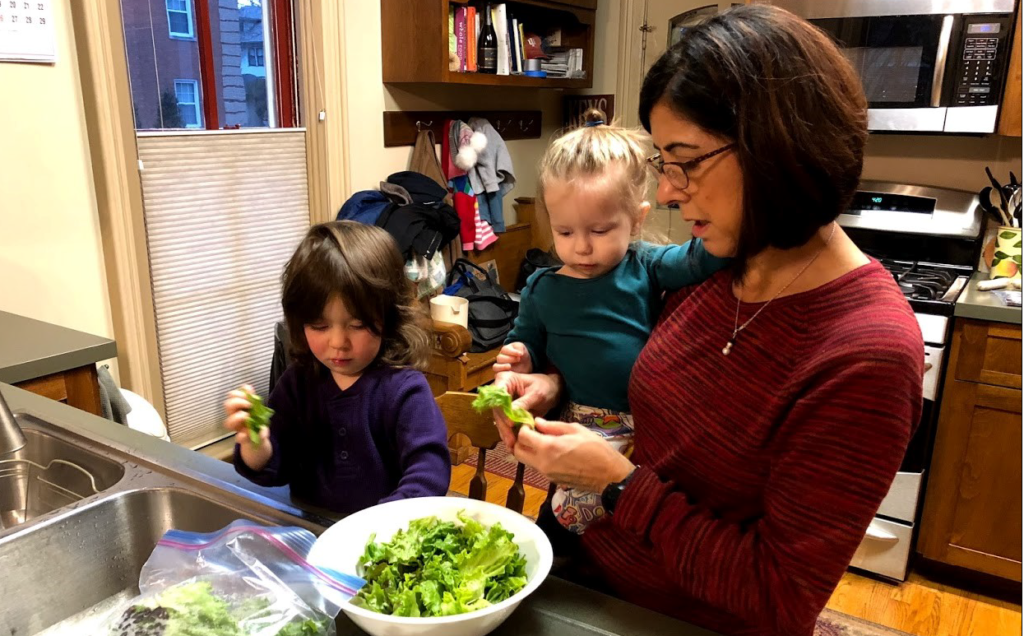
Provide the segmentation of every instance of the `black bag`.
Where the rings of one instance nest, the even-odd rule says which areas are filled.
[[[517,291],[521,291],[526,285],[528,278],[535,272],[540,269],[562,265],[559,259],[554,256],[549,252],[536,248],[531,248],[527,252],[520,266],[516,288]]]
[[[476,353],[488,351],[502,345],[513,326],[518,312],[519,306],[486,270],[467,260],[459,258],[453,265],[448,274],[445,294],[468,299],[469,305],[468,328],[473,339],[471,352]],[[474,271],[484,275],[483,280],[474,275]]]

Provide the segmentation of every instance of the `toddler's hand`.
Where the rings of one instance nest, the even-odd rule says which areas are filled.
[[[513,342],[502,347],[496,359],[493,369],[496,374],[509,371],[516,373],[521,373],[528,374],[533,372],[532,360],[529,351],[523,343],[519,342]]]
[[[255,393],[254,389],[248,385],[243,386],[229,393],[224,403],[225,413],[224,427],[234,432],[236,441],[240,446],[242,460],[253,470],[259,472],[269,461],[273,452],[269,439],[269,427],[260,428],[261,444],[254,446],[249,437],[249,432],[246,422],[250,415],[249,411],[251,404],[247,396]]]

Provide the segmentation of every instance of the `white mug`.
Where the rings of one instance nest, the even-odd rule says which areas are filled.
[[[440,295],[430,299],[431,313],[431,317],[436,321],[460,325],[465,328],[468,328],[469,303],[467,299],[458,297],[444,295]]]

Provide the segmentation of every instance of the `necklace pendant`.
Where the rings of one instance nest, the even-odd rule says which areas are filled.
[[[722,354],[728,356],[730,353],[732,348],[735,341],[734,339],[730,339],[727,343],[722,350]]]

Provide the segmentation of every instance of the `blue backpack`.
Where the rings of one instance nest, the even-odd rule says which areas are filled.
[[[359,222],[369,225],[375,225],[384,211],[394,204],[384,194],[377,190],[367,190],[354,193],[342,206],[335,220],[350,220]]]

